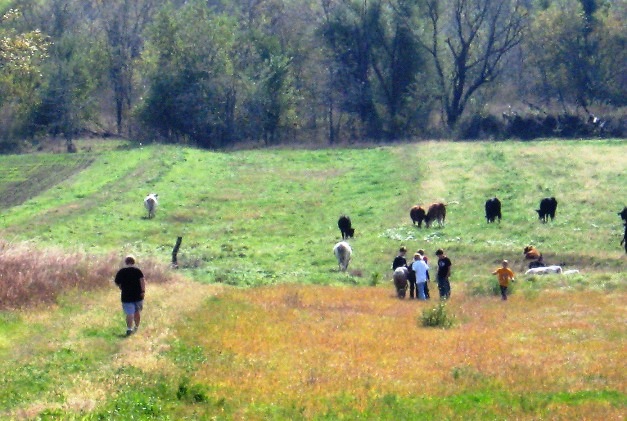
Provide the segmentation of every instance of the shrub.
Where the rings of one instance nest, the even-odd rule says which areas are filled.
[[[455,325],[455,316],[448,311],[446,307],[446,301],[441,301],[433,308],[424,310],[422,314],[421,319],[422,326],[427,327],[434,327],[449,328]]]

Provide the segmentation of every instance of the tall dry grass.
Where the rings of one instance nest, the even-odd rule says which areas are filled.
[[[72,289],[91,290],[107,287],[121,266],[122,256],[111,253],[106,255],[90,255],[80,251],[69,252],[58,248],[41,248],[30,242],[13,243],[0,241],[0,310],[27,308],[42,304],[54,303],[61,293]],[[151,283],[163,283],[172,279],[172,273],[166,264],[149,259],[138,263]]]

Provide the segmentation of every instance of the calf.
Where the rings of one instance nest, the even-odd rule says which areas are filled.
[[[559,266],[548,266],[544,267],[540,267],[528,269],[525,273],[527,275],[534,275],[555,274],[562,274],[562,268]]]
[[[352,256],[352,250],[348,242],[342,241],[336,244],[333,249],[334,254],[337,258],[340,271],[346,271]]]
[[[538,249],[537,250],[534,246],[530,245],[525,247],[523,252],[525,256],[525,259],[531,260],[535,260],[541,258],[542,256]]]
[[[538,214],[541,221],[547,223],[549,216],[552,221],[554,219],[557,206],[558,202],[553,196],[549,198],[543,198],[540,203],[540,209],[535,210]]]
[[[146,209],[148,212],[148,219],[150,219],[154,217],[155,216],[155,212],[158,205],[158,199],[157,201],[158,195],[155,193],[151,193],[145,197],[144,201],[144,205]]]
[[[489,199],[485,202],[485,216],[488,223],[495,222],[496,218],[500,222],[502,217],[501,210],[501,204],[500,200],[496,197]]]
[[[417,224],[420,229],[422,225],[422,223],[425,219],[426,215],[426,211],[421,206],[415,205],[417,206],[413,206],[410,210],[410,217],[414,226],[417,222]]]
[[[352,228],[352,224],[350,219],[347,215],[342,215],[338,220],[338,228],[340,229],[341,233],[342,239],[346,239],[351,238],[354,236],[354,228]]]
[[[395,269],[393,275],[394,286],[395,286],[398,298],[405,298],[408,284],[408,267],[402,266]]]
[[[425,218],[425,224],[428,229],[435,220],[441,228],[444,224],[446,215],[446,205],[443,203],[435,203],[430,205],[427,211]]]

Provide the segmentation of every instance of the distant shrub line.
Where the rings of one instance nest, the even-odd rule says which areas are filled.
[[[31,243],[20,243],[16,244],[0,241],[0,310],[28,308],[41,304],[53,304],[61,293],[77,288],[87,291],[110,286],[114,276],[121,263],[121,257],[117,255],[91,256],[82,252],[68,252],[58,249],[43,249]],[[141,261],[140,266],[151,283],[166,283],[172,276],[165,264],[159,264],[153,261]]]

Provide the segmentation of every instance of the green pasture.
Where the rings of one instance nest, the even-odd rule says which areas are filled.
[[[299,150],[262,150],[227,152],[211,152],[189,148],[164,146],[84,152],[77,154],[44,154],[0,157],[0,236],[9,241],[27,240],[95,253],[116,252],[158,257],[168,262],[177,236],[184,237],[178,260],[183,271],[198,281],[248,285],[294,282],[322,284],[340,282],[367,284],[386,278],[390,261],[399,245],[406,244],[411,252],[423,247],[431,257],[437,248],[444,248],[455,263],[457,276],[468,281],[505,257],[522,266],[522,248],[533,243],[543,252],[547,261],[593,274],[624,272],[621,222],[616,214],[625,204],[627,149],[624,141],[565,141],[477,143],[429,142],[353,149]],[[331,249],[340,236],[335,222],[342,213],[350,215],[357,232],[351,242],[355,255],[347,274],[339,274]],[[447,226],[418,229],[412,225],[407,212],[412,205],[440,201],[448,203]],[[559,203],[555,221],[542,225],[534,210],[544,196],[555,196]],[[496,194],[503,203],[503,221],[499,224],[485,224],[483,202]],[[160,205],[155,219],[147,220],[142,198],[151,191],[159,194]],[[25,190],[16,194],[15,186]]]
[[[11,243],[27,242],[96,254],[134,253],[140,262],[149,257],[169,262],[177,235],[184,237],[179,256],[180,272],[199,288],[219,284],[249,287],[285,283],[352,286],[374,286],[389,281],[392,258],[402,243],[411,251],[423,248],[434,262],[436,249],[444,248],[453,262],[452,290],[477,298],[498,294],[490,271],[505,257],[519,274],[523,267],[522,248],[529,243],[539,247],[547,261],[582,271],[568,280],[549,277],[513,284],[512,294],[530,303],[547,289],[578,293],[623,291],[626,278],[625,254],[619,243],[624,231],[618,213],[626,203],[627,142],[621,140],[549,141],[530,142],[425,142],[366,147],[317,150],[274,149],[222,152],[158,145],[143,147],[91,143],[76,154],[44,154],[0,156],[0,238]],[[102,294],[70,291],[53,308],[0,313],[0,419],[208,419],[281,419],[305,419],[304,409],[289,401],[276,403],[257,399],[241,402],[231,398],[227,389],[210,380],[194,380],[194,372],[207,362],[245,372],[268,362],[240,361],[216,340],[208,349],[189,338],[207,333],[207,323],[239,323],[250,308],[236,301],[207,297],[189,314],[186,300],[166,306],[167,290],[152,296],[149,333],[126,342],[121,338],[122,328],[116,293],[108,291]],[[466,385],[459,393],[437,396],[374,393],[367,402],[357,402],[351,393],[318,398],[320,409],[314,419],[495,419],[510,413],[517,419],[548,419],[566,409],[571,416],[581,407],[593,414],[618,413],[625,404],[625,395],[590,374],[581,389],[541,390],[511,391],[464,365],[450,374],[451,381]],[[339,273],[331,248],[341,238],[336,223],[342,213],[350,215],[357,234],[350,242],[355,254],[347,273]],[[440,200],[448,204],[446,227],[415,228],[407,215],[411,206]],[[487,225],[482,211],[485,199],[497,195],[503,203],[503,222]],[[540,224],[535,209],[544,196],[555,196],[559,203],[555,221]],[[142,198],[151,191],[159,194],[160,205],[154,219],[147,220]],[[623,342],[623,329],[615,325],[604,340]]]

